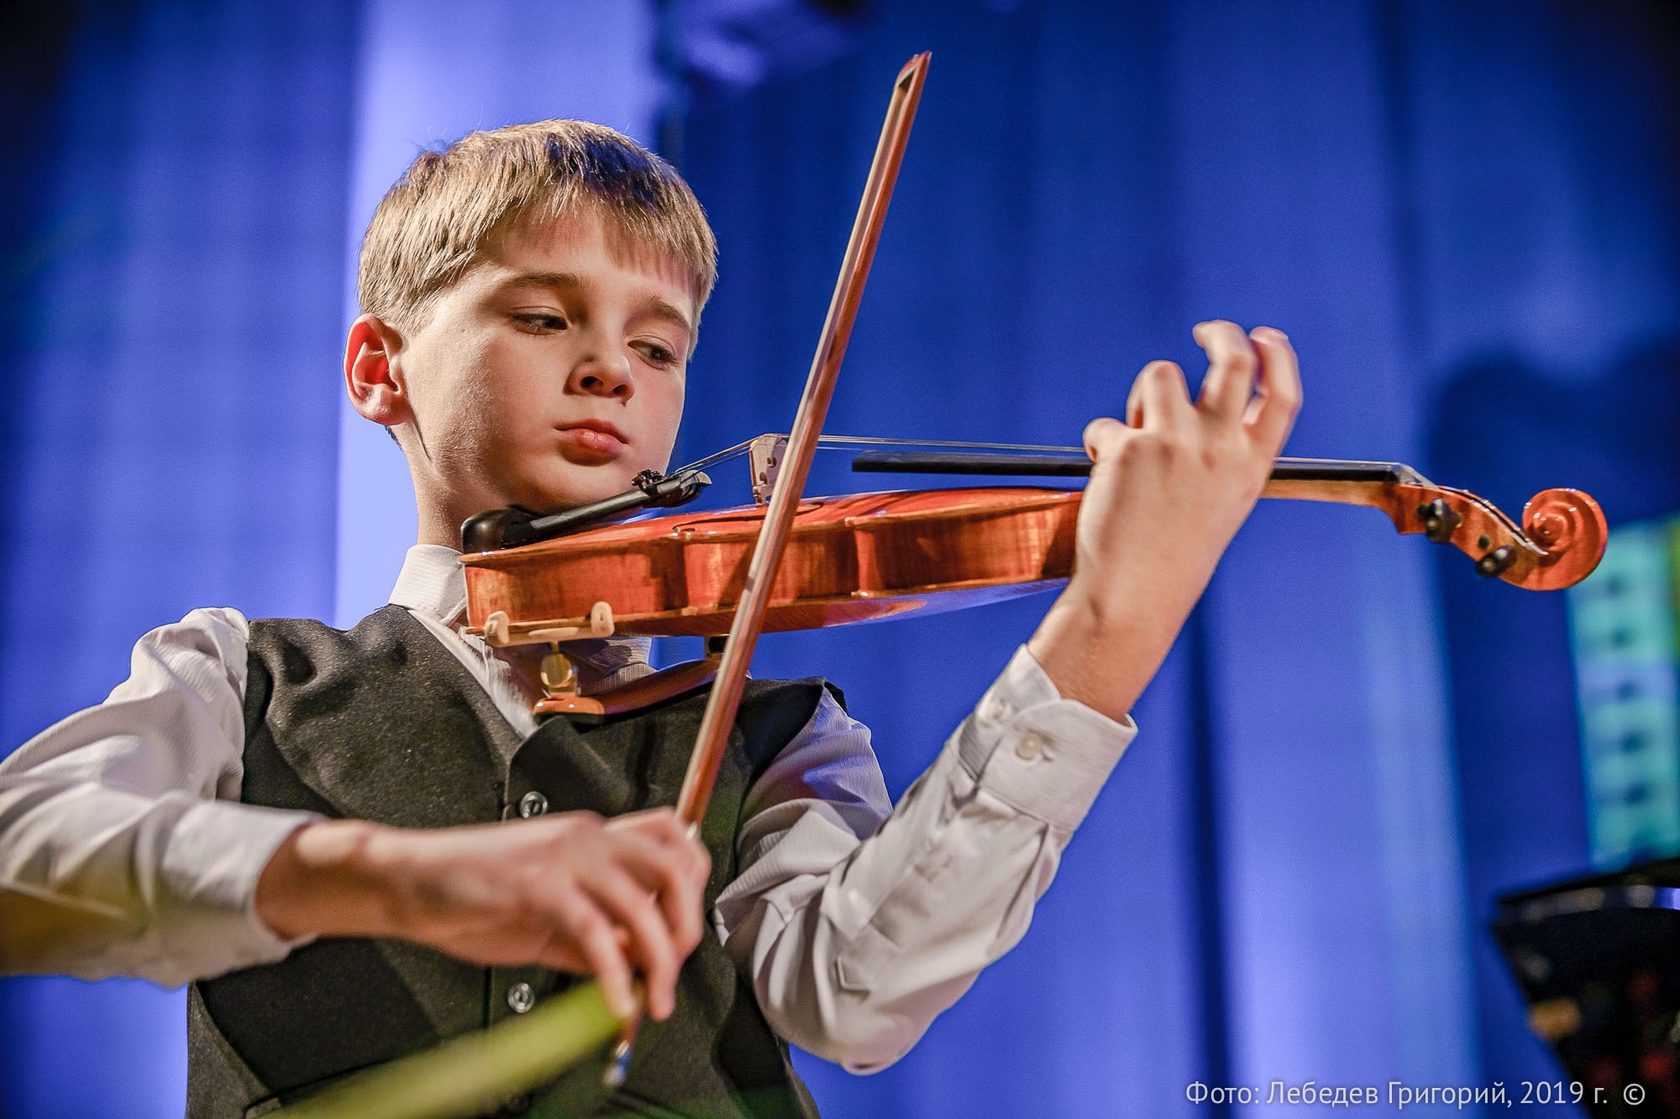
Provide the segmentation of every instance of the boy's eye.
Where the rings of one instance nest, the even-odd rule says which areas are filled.
[[[548,312],[522,312],[511,315],[514,321],[520,328],[532,333],[548,333],[562,331],[569,325],[563,316]]]
[[[662,367],[670,367],[677,364],[677,356],[670,348],[658,343],[645,341],[636,343],[635,346],[651,364]]]

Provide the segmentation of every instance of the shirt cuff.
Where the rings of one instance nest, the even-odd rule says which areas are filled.
[[[190,808],[178,821],[163,852],[162,872],[167,891],[186,911],[175,932],[201,946],[210,935],[220,941],[216,954],[225,970],[279,961],[294,949],[315,939],[311,936],[288,940],[277,935],[255,915],[254,898],[257,882],[276,849],[298,828],[322,819],[318,814],[207,800]]]
[[[957,750],[961,763],[980,787],[1013,806],[1057,828],[1071,831],[1082,821],[1107,778],[1138,731],[1129,715],[1120,723],[1075,700],[1064,699],[1028,649],[1022,645],[957,733]]]

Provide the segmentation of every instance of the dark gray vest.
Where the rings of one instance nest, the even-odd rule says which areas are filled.
[[[346,633],[307,619],[251,623],[242,801],[406,827],[441,827],[507,820],[545,797],[548,811],[588,809],[608,816],[675,802],[704,706],[704,692],[593,726],[552,718],[522,743],[465,667],[402,608],[386,606]],[[324,939],[298,950],[281,962],[195,983],[189,1000],[189,1118],[255,1116],[322,1089],[337,1079],[508,1017],[528,987],[539,999],[575,980],[537,968],[477,967],[402,940]],[[508,1102],[504,1114],[574,1115],[621,1112],[722,1116],[815,1116],[815,1109],[745,983],[715,937],[707,935],[681,971],[676,1012],[666,1023],[644,1022],[625,1087],[612,1094],[600,1086],[605,1057],[583,1064],[540,1092]],[[701,832],[713,860],[706,905],[736,876],[735,841],[747,789],[815,712],[824,683],[750,682]]]

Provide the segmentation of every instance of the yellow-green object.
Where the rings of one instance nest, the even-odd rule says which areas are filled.
[[[436,1048],[395,1061],[348,1080],[344,1084],[273,1113],[276,1119],[457,1119],[495,1109],[511,1097],[545,1084],[579,1061],[614,1041],[621,1023],[608,1009],[598,984],[590,981],[486,1030],[456,1037]]]

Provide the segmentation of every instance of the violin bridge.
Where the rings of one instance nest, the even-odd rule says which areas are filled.
[[[761,505],[767,504],[771,497],[788,441],[787,435],[765,434],[751,440],[748,448],[754,502]]]

